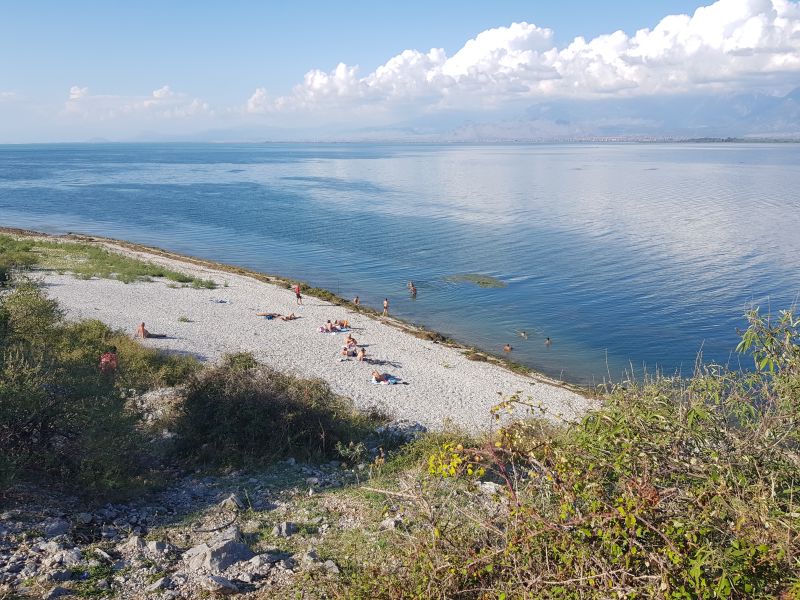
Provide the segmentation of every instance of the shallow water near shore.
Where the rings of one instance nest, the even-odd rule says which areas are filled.
[[[266,144],[262,145],[103,144],[0,146],[0,225],[57,233],[78,232],[124,239],[262,271],[294,277],[377,308],[388,296],[391,313],[499,355],[507,342],[514,346],[510,358],[553,376],[581,384],[621,378],[626,369],[690,373],[701,349],[705,360],[739,363],[733,351],[744,310],[753,303],[776,310],[796,302],[800,287],[800,146],[792,144],[513,145],[455,146]],[[483,274],[507,285],[479,287],[462,274]],[[409,279],[419,288],[415,299],[405,289]]]

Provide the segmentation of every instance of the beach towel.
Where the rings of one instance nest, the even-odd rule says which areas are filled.
[[[388,379],[380,382],[376,382],[373,378],[372,383],[378,385],[391,385],[398,384],[400,380],[394,377],[389,377]]]

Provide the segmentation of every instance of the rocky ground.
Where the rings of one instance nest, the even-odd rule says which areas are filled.
[[[383,536],[391,535],[403,518],[398,507],[378,510],[360,500],[357,493],[370,473],[369,457],[378,451],[374,445],[364,453],[364,462],[350,466],[338,461],[312,465],[285,460],[264,471],[208,475],[200,472],[174,475],[175,480],[161,491],[131,502],[106,504],[88,510],[81,500],[28,486],[17,487],[4,500],[5,511],[0,514],[0,598],[104,597],[126,599],[160,599],[213,597],[234,594],[241,598],[286,597],[290,591],[304,589],[309,578],[335,581],[343,567]],[[396,423],[376,431],[375,441],[406,441],[424,429],[417,424]]]

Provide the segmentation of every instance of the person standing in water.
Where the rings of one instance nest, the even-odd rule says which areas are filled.
[[[546,337],[545,344],[546,346],[550,346],[551,345],[551,341],[550,337]]]
[[[359,296],[355,296],[354,300],[353,298],[353,303],[357,309],[360,305],[360,301]]]
[[[383,316],[388,316],[389,304],[388,298],[385,298],[383,302]]]

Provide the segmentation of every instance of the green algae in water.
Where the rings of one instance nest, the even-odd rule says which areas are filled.
[[[469,282],[484,288],[503,288],[507,286],[506,282],[490,276],[482,274],[458,274],[445,277],[445,280],[458,283],[463,282]]]

